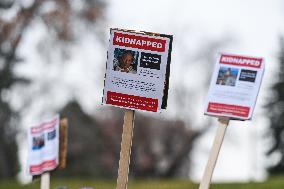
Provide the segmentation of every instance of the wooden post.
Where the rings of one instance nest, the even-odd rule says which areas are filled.
[[[49,189],[50,187],[50,173],[48,172],[46,172],[42,174],[41,177],[41,185],[40,189]]]
[[[116,189],[125,189],[127,188],[128,178],[129,166],[130,162],[130,158],[132,142],[133,133],[134,125],[134,116],[135,112],[132,110],[127,110],[125,111],[124,120],[123,131],[122,136],[121,147],[119,165],[117,182],[117,186]]]
[[[64,169],[66,166],[67,149],[67,134],[68,122],[67,118],[64,118],[60,120],[59,135],[60,135],[59,138],[59,169]]]
[[[229,123],[229,118],[219,118],[218,120],[219,124],[218,128],[214,141],[213,145],[210,152],[208,161],[204,172],[203,177],[200,184],[199,189],[209,189],[211,180],[213,173],[217,160],[218,156],[225,134],[226,129]]]

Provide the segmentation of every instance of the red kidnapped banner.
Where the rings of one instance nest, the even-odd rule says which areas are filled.
[[[141,49],[154,51],[159,52],[164,52],[165,50],[166,40],[159,39],[155,38],[149,38],[151,37],[133,35],[115,32],[114,34],[113,41],[113,45],[117,45],[122,46],[136,48]]]
[[[207,111],[213,113],[220,114],[224,114],[236,116],[244,118],[246,118],[248,117],[250,108],[249,107],[241,106],[231,105],[218,103],[214,103],[210,102],[208,106],[208,107]]]
[[[220,63],[225,64],[240,66],[245,66],[255,68],[260,68],[263,60],[262,58],[255,58],[242,56],[230,55],[221,55],[220,62]]]
[[[157,112],[158,106],[158,99],[155,99],[143,97],[138,96],[130,95],[119,93],[108,91],[107,93],[107,97],[106,104],[108,104],[125,107],[129,108],[133,108],[137,109],[150,111],[155,112]]]

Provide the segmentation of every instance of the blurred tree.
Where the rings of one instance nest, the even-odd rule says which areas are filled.
[[[279,64],[278,74],[277,81],[272,87],[272,91],[274,95],[274,97],[271,102],[267,105],[268,112],[268,116],[270,120],[270,131],[269,131],[272,136],[273,140],[273,143],[269,151],[268,150],[268,155],[277,154],[279,159],[279,160],[276,164],[269,168],[269,172],[273,174],[284,173],[284,38],[281,38],[280,41]]]
[[[68,118],[69,125],[68,128],[68,142],[67,161],[67,165],[66,169],[55,172],[59,176],[109,176],[110,174],[106,166],[102,161],[107,161],[107,157],[103,158],[102,157],[103,152],[111,152],[108,147],[103,146],[109,144],[108,140],[104,140],[103,136],[102,129],[97,121],[91,116],[85,113],[77,102],[74,101],[67,104],[61,111],[60,115]]]
[[[14,127],[20,110],[13,110],[9,104],[11,88],[17,85],[28,85],[31,81],[27,79],[19,77],[15,72],[15,68],[18,63],[24,62],[18,54],[19,47],[25,36],[26,32],[34,22],[40,22],[48,28],[49,32],[49,39],[53,38],[55,42],[54,45],[59,46],[64,54],[67,55],[66,43],[74,41],[77,37],[73,34],[78,26],[75,22],[79,20],[83,25],[91,27],[96,24],[95,20],[102,15],[102,9],[105,3],[99,0],[85,0],[81,1],[63,0],[42,0],[26,1],[2,0],[0,3],[0,64],[0,120],[1,124],[0,129],[0,178],[7,178],[15,176],[18,170],[16,136],[16,132],[19,128]]]
[[[186,124],[182,120],[156,118],[137,113],[135,124],[132,155],[131,158],[131,168],[130,170],[133,175],[139,177],[147,177],[151,178],[156,177],[183,177],[187,178],[190,170],[189,157],[190,157],[194,142],[201,133],[200,130],[196,130],[186,127]]]
[[[72,102],[62,109],[61,114],[69,119],[68,138],[69,138],[68,145],[67,166],[65,170],[55,172],[59,176],[89,176],[114,178],[117,176],[123,120],[123,110],[112,108],[103,108],[103,113],[99,116],[91,116],[85,113],[77,102]],[[167,177],[182,176],[187,177],[190,168],[187,160],[192,149],[194,140],[202,133],[185,127],[185,124],[181,121],[176,120],[156,118],[137,113],[136,116],[130,167],[130,176],[141,177]]]

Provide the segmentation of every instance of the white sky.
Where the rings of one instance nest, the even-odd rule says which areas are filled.
[[[242,122],[232,121],[228,129],[216,167],[213,178],[214,181],[221,181],[232,180],[237,181],[260,180],[265,178],[265,167],[268,161],[264,155],[267,145],[267,141],[262,137],[267,127],[267,121],[264,116],[264,109],[262,108],[269,96],[265,91],[268,91],[276,66],[279,36],[284,34],[284,2],[280,0],[215,0],[217,1],[203,0],[196,1],[190,0],[181,0],[177,1],[163,0],[148,0],[140,1],[122,0],[118,1],[114,0],[110,0],[108,11],[108,27],[131,29],[164,33],[174,35],[174,42],[171,67],[172,69],[170,86],[175,84],[175,76],[178,76],[178,69],[172,67],[184,65],[180,58],[176,57],[176,47],[183,43],[187,43],[197,47],[204,44],[207,40],[227,38],[233,38],[232,44],[223,48],[221,52],[226,52],[260,57],[264,57],[266,62],[266,70],[253,121]],[[190,174],[190,178],[194,180],[199,181],[202,175],[208,156],[209,151],[215,134],[217,122],[214,127],[196,143],[192,163],[193,169]],[[197,108],[197,119],[202,120],[204,116],[201,108]],[[195,79],[201,76],[189,70],[183,74],[188,74]],[[184,50],[194,50],[194,48]]]

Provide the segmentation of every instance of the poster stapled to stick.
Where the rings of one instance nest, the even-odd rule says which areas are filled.
[[[46,171],[50,171],[55,169],[59,163],[59,129],[59,114],[56,117],[50,120],[37,125],[31,127],[28,131],[28,170],[29,174],[34,175],[39,175]]]
[[[102,102],[104,104],[135,110],[142,110],[156,112],[162,109],[166,109],[169,83],[170,66],[172,43],[173,37],[170,35],[149,33],[145,32],[138,32],[119,29],[110,29],[110,40],[107,57],[104,92]]]
[[[205,114],[208,115],[222,117],[228,117],[232,119],[247,120],[251,119],[254,109],[262,80],[263,75],[265,66],[263,58],[236,55],[228,54],[220,54],[217,60],[209,89],[207,98],[205,106]]]

